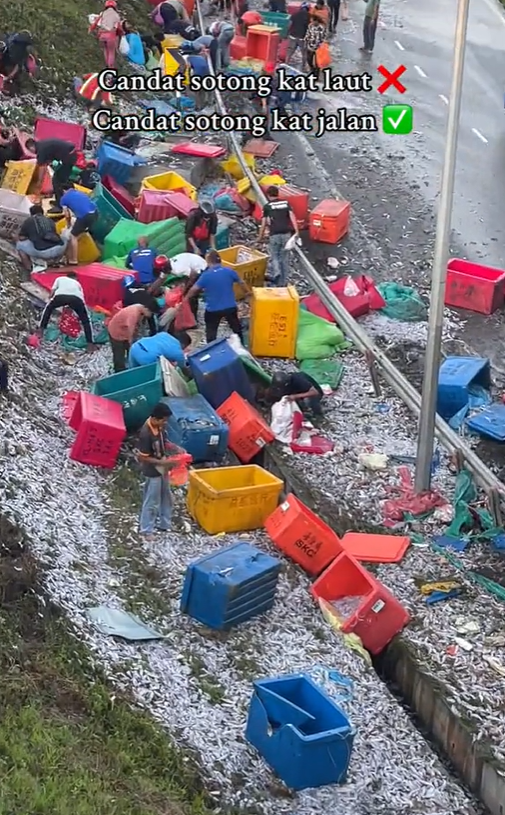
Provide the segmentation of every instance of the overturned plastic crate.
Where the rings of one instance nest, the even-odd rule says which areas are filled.
[[[103,185],[99,183],[92,192],[90,196],[97,208],[98,212],[98,219],[90,230],[91,234],[99,243],[103,244],[105,239],[118,222],[122,219],[132,222],[132,217],[109,191]]]
[[[185,224],[177,218],[145,224],[121,218],[106,237],[103,243],[103,258],[124,257],[136,246],[139,238],[143,236],[148,238],[151,248],[156,249],[159,253],[172,257],[186,251]]]
[[[181,447],[190,454],[195,463],[220,461],[226,453],[229,433],[227,425],[201,394],[186,397],[165,397],[162,401],[168,405],[172,412],[167,424],[167,433],[169,441]]]
[[[146,164],[146,160],[126,148],[107,142],[103,142],[100,146],[97,153],[98,171],[101,176],[109,176],[122,185],[127,184],[135,167]]]
[[[160,363],[156,363],[117,373],[97,380],[92,387],[92,393],[122,404],[125,425],[128,431],[138,430],[147,420],[155,406],[160,402],[163,395],[163,389]]]

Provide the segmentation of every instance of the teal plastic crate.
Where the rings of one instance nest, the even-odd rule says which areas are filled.
[[[290,15],[288,14],[277,12],[260,12],[263,20],[263,24],[272,27],[276,27],[280,29],[280,38],[284,39],[287,37],[290,24]]]
[[[218,223],[215,239],[216,245],[216,250],[222,250],[230,247],[230,229],[229,225],[222,223]]]
[[[99,216],[97,222],[90,231],[94,239],[103,244],[107,236],[120,220],[123,219],[133,222],[132,217],[102,184],[97,184],[90,197],[97,206]]]
[[[122,404],[125,424],[128,431],[134,431],[139,429],[149,417],[153,409],[163,397],[163,384],[161,368],[159,363],[143,366],[115,374],[100,379],[95,382],[92,389],[93,394]]]

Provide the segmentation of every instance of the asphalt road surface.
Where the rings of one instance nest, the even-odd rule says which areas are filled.
[[[319,138],[308,134],[303,148],[297,136],[278,136],[292,155],[293,182],[312,190],[315,200],[327,197],[331,186],[353,203],[353,228],[350,239],[336,248],[320,246],[321,260],[329,253],[346,262],[350,272],[370,271],[377,280],[395,280],[428,292],[434,243],[436,210],[444,148],[452,65],[452,50],[456,13],[455,3],[444,0],[383,0],[375,50],[371,56],[359,52],[364,5],[361,0],[350,0],[350,21],[340,23],[333,45],[333,70],[341,74],[368,71],[374,76],[375,89],[368,93],[321,93],[308,99],[314,111],[323,105],[328,109],[345,107],[351,112],[376,114],[380,128],[378,133],[327,133]],[[494,0],[471,0],[454,204],[451,255],[505,269],[504,229],[505,173],[505,15]],[[505,381],[505,334],[501,311],[490,317],[460,311],[461,329],[453,353],[474,352],[491,358],[497,377]],[[409,135],[386,135],[380,129],[384,104],[410,104],[414,110],[414,132]],[[407,69],[400,79],[407,89],[403,94],[391,89],[382,96],[376,89],[384,80],[377,68],[380,64],[392,71],[403,64]],[[318,167],[326,172],[326,181],[318,186]]]

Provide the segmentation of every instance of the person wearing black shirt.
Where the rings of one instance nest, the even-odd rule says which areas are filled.
[[[327,0],[327,2],[329,13],[329,31],[331,35],[335,33],[339,18],[340,6],[340,0]]]
[[[306,65],[306,60],[305,37],[308,28],[310,16],[310,8],[309,3],[303,2],[298,11],[291,15],[288,33],[289,40],[287,56],[288,64],[299,48],[300,50],[303,70]]]
[[[267,391],[267,397],[274,402],[280,401],[283,397],[287,397],[289,401],[296,402],[302,412],[309,410],[315,415],[322,415],[321,401],[324,395],[321,386],[308,374],[301,372],[286,373],[274,373],[271,384]]]
[[[187,251],[204,257],[210,249],[215,249],[215,239],[218,223],[213,202],[209,201],[202,201],[197,209],[193,210],[189,215],[186,221],[186,229]]]
[[[23,30],[13,35],[7,39],[5,48],[0,57],[0,72],[6,76],[7,83],[17,83],[23,71],[28,69],[27,61],[34,43],[30,32]]]
[[[297,221],[288,201],[283,200],[279,198],[279,190],[277,186],[270,186],[266,192],[268,202],[263,209],[263,215],[258,238],[261,242],[268,228],[269,234],[269,251],[271,267],[270,281],[275,285],[283,287],[287,285],[289,273],[288,251],[286,249],[286,243],[293,234],[299,234]]]
[[[39,180],[43,175],[43,168],[55,162],[59,162],[58,166],[54,172],[53,177],[53,190],[55,198],[55,209],[60,210],[60,200],[70,179],[73,168],[77,160],[77,151],[75,145],[71,142],[60,139],[46,139],[42,140],[28,139],[26,142],[26,149],[30,152],[35,154],[37,165],[39,169]]]
[[[32,270],[32,258],[40,258],[46,261],[59,261],[66,251],[67,242],[58,235],[54,222],[44,215],[41,205],[33,205],[30,209],[30,217],[25,220],[19,230],[19,239],[16,245],[23,267],[28,271]]]

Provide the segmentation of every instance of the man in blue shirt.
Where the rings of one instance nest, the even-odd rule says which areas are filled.
[[[153,283],[155,278],[154,273],[154,263],[157,256],[156,250],[149,248],[149,243],[147,237],[140,237],[138,241],[137,247],[130,251],[126,260],[126,268],[131,269],[137,273],[137,279],[139,284],[144,285],[149,285]]]
[[[154,336],[143,338],[132,345],[129,354],[129,367],[132,368],[156,363],[162,357],[183,369],[186,365],[186,359],[183,352],[189,345],[191,341],[188,335],[181,335],[181,341],[168,333],[164,332],[160,332]]]
[[[71,229],[67,251],[68,265],[77,265],[78,247],[78,237],[92,229],[98,217],[98,211],[96,205],[87,194],[78,190],[74,189],[73,185],[66,185],[65,190],[61,198],[60,203],[61,207],[65,209],[67,215],[72,214],[76,219]]]
[[[193,296],[203,292],[205,303],[205,316],[206,342],[209,343],[216,339],[219,326],[222,320],[225,319],[233,333],[237,334],[242,342],[243,337],[234,290],[234,285],[239,284],[243,289],[247,297],[250,295],[250,289],[234,270],[228,267],[222,266],[219,253],[211,249],[206,255],[207,269],[202,272],[195,284],[186,294],[185,299],[189,300]]]

